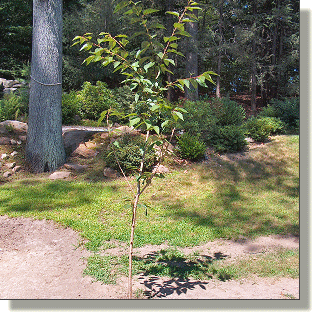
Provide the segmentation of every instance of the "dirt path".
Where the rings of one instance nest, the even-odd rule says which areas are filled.
[[[84,257],[88,257],[90,253],[83,249],[77,247],[81,238],[76,232],[71,229],[59,226],[52,221],[34,220],[27,218],[10,218],[0,215],[0,299],[126,299],[127,282],[125,277],[119,278],[116,285],[105,285],[98,282],[93,282],[90,277],[82,275],[85,265]],[[247,279],[222,282],[218,280],[196,280],[180,281],[167,278],[136,276],[134,290],[138,289],[148,292],[151,297],[156,298],[179,299],[286,299],[289,295],[299,299],[299,279],[283,278],[275,279],[258,277]],[[271,250],[278,247],[293,248],[299,248],[298,240],[294,238],[262,237],[253,242],[238,242],[219,240],[208,243],[200,247],[184,249],[185,253],[197,250],[213,256],[218,252],[232,257]],[[148,246],[136,250],[136,254],[142,255],[166,247],[162,246]]]

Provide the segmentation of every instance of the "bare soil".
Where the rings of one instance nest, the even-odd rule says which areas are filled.
[[[115,285],[94,282],[92,277],[82,275],[86,265],[86,258],[92,254],[79,245],[82,240],[79,234],[72,229],[62,227],[52,221],[40,220],[34,220],[30,218],[9,218],[5,216],[0,216],[0,299],[126,299],[127,283],[127,277],[120,277]],[[166,299],[283,299],[294,298],[299,299],[299,279],[283,278],[265,278],[253,277],[249,279],[231,280],[223,282],[218,280],[182,280],[139,275],[134,278],[134,290],[139,293],[145,292],[140,298],[146,297]],[[218,240],[196,247],[184,249],[185,253],[196,251],[213,256],[217,254],[226,255],[232,258],[263,252],[271,251],[280,247],[294,249],[299,248],[299,239],[292,237],[287,238],[272,236],[260,238],[254,241],[238,241]],[[148,246],[136,249],[135,255],[144,255],[166,247],[165,243],[160,246]],[[125,248],[120,247],[108,250],[114,254]]]

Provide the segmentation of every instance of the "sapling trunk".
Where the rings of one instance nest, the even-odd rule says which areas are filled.
[[[132,214],[131,233],[130,237],[129,258],[129,269],[128,288],[128,298],[132,300],[132,265],[133,247],[134,235],[136,220],[137,212],[137,208],[140,196],[142,192],[141,191],[141,179],[144,167],[145,156],[149,137],[149,132],[148,130],[146,137],[145,148],[144,148],[141,162],[140,166],[139,175],[137,181],[137,186],[135,198],[133,204]]]

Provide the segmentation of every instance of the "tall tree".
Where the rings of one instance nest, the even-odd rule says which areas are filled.
[[[53,171],[65,162],[65,152],[62,137],[62,117],[61,108],[62,86],[62,0],[33,0],[33,30],[32,49],[31,72],[31,83],[29,105],[29,115],[26,154],[26,158],[34,172],[38,172]]]
[[[198,21],[193,21],[186,24],[186,31],[191,35],[188,39],[188,45],[186,55],[186,77],[194,77],[198,76]],[[189,87],[191,88],[186,87],[185,94],[185,98],[192,100],[198,100],[199,98],[198,87]],[[198,10],[194,10],[193,13],[197,19],[198,14]]]

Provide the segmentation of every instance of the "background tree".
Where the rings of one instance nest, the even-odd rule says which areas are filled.
[[[26,157],[33,171],[38,172],[53,171],[65,162],[65,154],[62,137],[62,117],[61,108],[62,86],[62,0],[33,0],[33,30],[32,51],[31,74],[31,83],[29,105],[29,115],[27,139],[26,153]]]

